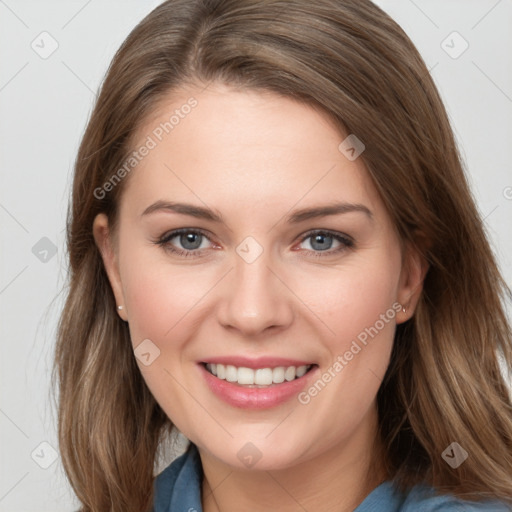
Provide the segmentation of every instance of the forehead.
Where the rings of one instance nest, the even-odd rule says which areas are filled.
[[[204,89],[192,87],[173,92],[161,101],[138,129],[134,149],[144,146],[151,147],[134,167],[122,201],[140,213],[149,203],[159,199],[201,201],[220,211],[233,206],[235,212],[261,212],[262,207],[277,213],[278,208],[286,211],[299,202],[302,207],[312,204],[340,201],[364,202],[373,209],[379,208],[379,198],[361,158],[350,161],[338,147],[348,134],[341,131],[327,114],[314,107],[274,93],[236,89],[223,85],[213,84]]]

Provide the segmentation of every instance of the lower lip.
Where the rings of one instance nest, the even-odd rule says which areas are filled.
[[[264,388],[250,388],[235,384],[218,378],[209,372],[202,363],[199,365],[208,386],[212,392],[232,406],[244,409],[266,409],[277,406],[286,402],[302,391],[306,386],[311,378],[316,374],[319,367],[315,366],[301,377],[297,378],[292,381],[287,381]]]

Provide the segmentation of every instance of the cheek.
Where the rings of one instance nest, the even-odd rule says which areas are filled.
[[[200,309],[200,298],[206,291],[202,291],[207,281],[199,279],[191,269],[184,271],[178,267],[174,269],[153,266],[145,268],[141,267],[136,268],[132,274],[126,276],[125,285],[126,301],[130,319],[130,328],[134,345],[138,339],[153,338],[161,342],[168,338],[179,339],[176,335],[180,328],[187,323],[187,316],[193,310]]]
[[[339,343],[354,338],[365,329],[375,324],[379,319],[381,314],[388,312],[388,316],[393,316],[397,313],[392,307],[396,297],[398,278],[398,271],[394,262],[387,259],[379,263],[375,260],[370,264],[366,261],[355,262],[340,269],[316,274],[314,279],[309,278],[303,280],[298,289],[298,295],[326,326],[326,332],[331,334],[332,339]]]
[[[316,428],[323,429],[326,439],[337,440],[342,432],[346,434],[352,431],[367,412],[374,400],[388,367],[393,344],[397,306],[395,301],[399,274],[399,259],[380,258],[372,263],[360,261],[346,266],[338,272],[326,272],[324,278],[315,280],[315,286],[302,287],[302,296],[308,296],[307,305],[319,318],[316,323],[324,334],[320,338],[324,349],[319,379],[299,397],[300,404],[305,404],[310,416],[328,419],[323,426],[315,422]]]
[[[126,272],[124,279],[125,295],[129,317],[129,328],[132,345],[134,349],[145,340],[149,339],[159,350],[157,357],[146,367],[138,361],[139,368],[144,379],[152,394],[168,416],[181,429],[185,429],[189,420],[197,413],[190,403],[190,396],[184,392],[181,384],[188,379],[182,362],[190,363],[188,353],[188,342],[193,339],[200,322],[194,322],[195,315],[201,315],[202,304],[201,299],[211,287],[207,278],[190,268],[166,265],[143,265],[134,259],[130,264],[125,266]],[[181,424],[185,417],[187,422]]]
[[[122,241],[120,266],[124,297],[129,318],[129,326],[133,345],[137,346],[141,341],[147,338],[158,344],[186,312],[187,306],[192,301],[193,289],[193,283],[187,283],[182,269],[163,264],[161,260],[160,248],[134,242],[134,236],[130,237],[126,236]]]

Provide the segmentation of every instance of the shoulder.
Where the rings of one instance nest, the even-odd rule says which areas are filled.
[[[354,512],[512,512],[512,506],[498,501],[486,501],[478,502],[460,499],[450,494],[441,494],[433,488],[426,485],[417,485],[413,487],[407,493],[402,494],[396,489],[391,481],[386,481],[373,490]]]
[[[451,494],[440,494],[430,487],[422,485],[418,485],[413,487],[405,499],[402,507],[398,512],[511,512],[512,506],[499,501],[484,500],[479,502],[461,499]]]

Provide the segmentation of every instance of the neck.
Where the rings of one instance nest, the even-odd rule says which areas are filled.
[[[327,512],[352,512],[365,498],[371,491],[386,479],[384,467],[379,463],[382,447],[377,436],[377,411],[372,409],[365,419],[350,436],[325,450],[314,457],[284,469],[274,470],[241,470],[225,464],[209,454],[200,451],[204,474],[202,486],[202,503],[204,512],[238,512],[242,510],[250,510],[254,512],[277,510],[284,512],[295,512],[299,510],[321,510]]]

